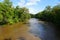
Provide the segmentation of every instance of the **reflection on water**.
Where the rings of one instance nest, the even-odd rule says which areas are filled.
[[[33,18],[29,20],[30,31],[29,32],[36,36],[40,37],[42,40],[57,40],[55,38],[55,34],[54,30],[50,25],[46,25],[41,22],[38,21],[38,19]]]

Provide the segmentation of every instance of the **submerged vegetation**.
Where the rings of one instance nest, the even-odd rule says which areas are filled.
[[[11,0],[5,0],[2,2],[0,2],[0,25],[9,24],[13,24],[17,22],[26,22],[30,17],[29,10],[28,9],[24,7],[20,8],[19,6],[13,7],[12,2],[9,1]]]

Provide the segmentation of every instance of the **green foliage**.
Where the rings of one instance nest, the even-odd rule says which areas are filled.
[[[58,5],[57,5],[52,8],[49,6],[46,7],[44,11],[43,9],[43,11],[36,14],[35,17],[41,20],[42,20],[54,23],[55,25],[60,26],[60,4]]]
[[[12,1],[11,3],[10,0],[5,0],[2,2],[0,2],[0,25],[3,24],[13,24],[17,22],[23,22],[29,19],[30,17],[29,10],[26,8],[25,7],[21,8],[18,6],[17,5],[15,9],[12,5]]]
[[[3,19],[3,16],[0,12],[0,23]]]
[[[33,18],[35,17],[35,14],[30,14],[32,19]]]
[[[60,5],[56,5],[58,6],[54,6],[53,9],[52,8],[54,15],[55,13],[54,18],[54,22],[55,24],[60,26]]]

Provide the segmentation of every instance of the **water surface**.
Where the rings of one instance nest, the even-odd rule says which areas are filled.
[[[55,31],[53,27],[52,26],[42,22],[39,22],[39,20],[35,18],[31,18],[29,21],[29,24],[30,28],[29,26],[30,30],[29,32],[36,36],[41,38],[43,40],[56,40],[55,37]]]
[[[35,18],[31,18],[29,21],[28,27],[26,24],[24,24],[20,23],[22,22],[11,25],[5,25],[3,28],[1,25],[0,30],[0,40],[6,40],[8,39],[11,40],[9,39],[14,40],[24,40],[22,39],[27,40],[56,40],[55,34],[55,30],[54,29],[51,25],[52,24],[48,24],[44,22],[40,21],[39,20]]]
[[[0,27],[0,40],[40,40],[40,38],[38,37],[36,37],[28,32],[29,27],[27,25],[20,22],[21,23],[17,23],[12,25],[5,25]]]

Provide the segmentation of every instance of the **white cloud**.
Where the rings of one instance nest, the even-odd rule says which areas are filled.
[[[38,11],[39,13],[39,11],[33,8],[29,8],[29,12],[32,14],[36,14]]]
[[[33,8],[29,8],[29,11],[30,13],[34,13],[35,10]]]
[[[27,0],[27,3],[26,0],[20,0],[18,3],[19,6],[22,7],[28,7],[29,11],[29,12],[34,14],[38,12],[38,9],[37,11],[34,7],[30,7],[38,4],[39,1],[40,3],[40,0]]]
[[[20,0],[18,3],[19,6],[23,7],[25,4],[25,0]]]
[[[26,6],[30,6],[34,5],[38,4],[36,3],[41,1],[39,0],[28,0],[28,3],[27,1]]]
[[[41,0],[27,0],[30,2],[39,2]]]
[[[27,0],[27,3],[26,0],[20,0],[18,3],[18,5],[22,7],[26,6],[30,6],[35,5],[39,2],[41,1],[39,0]]]
[[[29,6],[36,5],[35,1],[34,3],[30,2],[29,2],[24,6]]]

